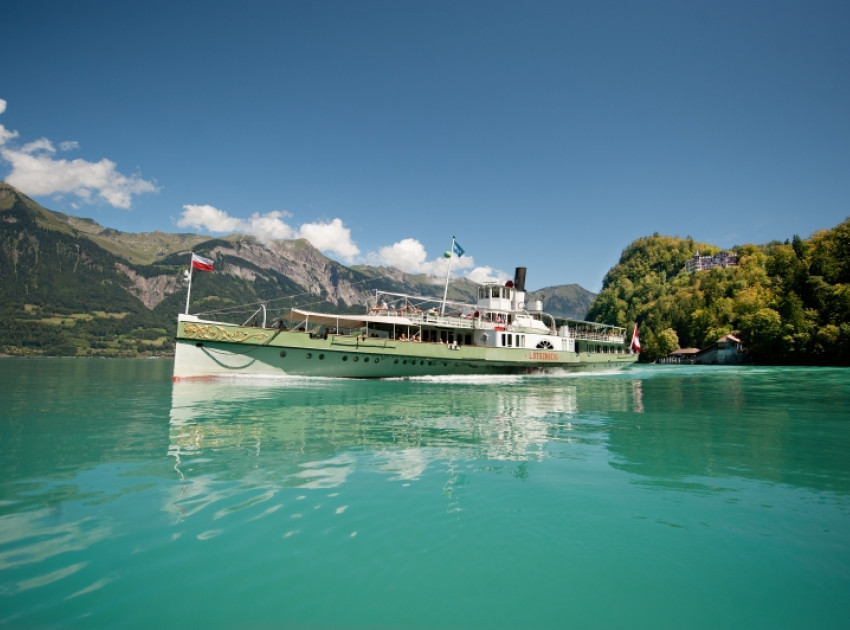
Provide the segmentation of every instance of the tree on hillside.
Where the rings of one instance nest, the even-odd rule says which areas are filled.
[[[671,328],[666,328],[657,336],[658,351],[660,355],[667,355],[679,348],[678,337],[677,333]]]

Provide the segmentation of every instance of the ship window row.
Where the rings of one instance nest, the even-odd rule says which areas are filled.
[[[626,347],[620,346],[606,346],[593,344],[589,344],[581,349],[587,353],[616,354],[623,354],[627,353]],[[577,347],[577,352],[579,351]]]
[[[414,366],[418,365],[422,366],[426,366],[442,365],[444,368],[449,366],[449,361],[441,361],[421,359],[393,358],[393,364],[409,365]],[[384,360],[389,360],[389,357],[370,356],[370,355],[363,356],[355,354],[350,358],[355,363],[361,361],[366,364],[371,362],[378,363]],[[320,360],[324,360],[326,355],[323,352],[315,356],[310,352],[306,352],[304,357],[309,360],[316,358]],[[338,358],[343,362],[349,361],[349,355],[343,355]],[[284,350],[279,353],[281,358],[286,358],[289,354]],[[463,364],[455,361],[451,365],[461,365]],[[465,364],[469,367],[474,367],[474,364]]]
[[[479,287],[479,299],[488,299],[492,298],[499,299],[513,299],[513,288],[502,286],[485,286],[483,287]]]
[[[420,335],[414,335],[410,337],[401,334],[396,337],[400,340],[413,340],[436,343],[440,343],[452,345],[456,344],[461,345],[472,345],[472,333],[456,333],[452,331],[429,329],[422,329]]]
[[[525,335],[519,334],[501,333],[501,346],[506,347],[525,347]]]

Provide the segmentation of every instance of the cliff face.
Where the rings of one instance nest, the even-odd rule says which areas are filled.
[[[228,244],[218,245],[209,251],[213,256],[227,261],[221,272],[254,283],[258,278],[268,281],[273,280],[273,274],[285,277],[311,294],[327,296],[328,301],[349,306],[364,303],[364,292],[353,287],[351,282],[341,276],[342,265],[324,256],[306,240],[281,241],[263,244],[250,237]]]
[[[127,277],[130,281],[127,290],[135,297],[139,299],[146,308],[153,309],[169,296],[183,289],[179,277],[172,274],[161,274],[149,277],[142,276],[126,263],[116,262],[115,267],[117,272]]]

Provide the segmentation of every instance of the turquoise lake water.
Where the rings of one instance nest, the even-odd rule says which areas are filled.
[[[850,618],[850,370],[824,369],[635,366],[618,373],[574,376],[362,381],[316,379],[172,383],[169,360],[0,360],[0,628],[847,628]]]

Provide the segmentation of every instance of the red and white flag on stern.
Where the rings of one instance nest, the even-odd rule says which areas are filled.
[[[636,322],[635,324],[631,344],[631,348],[635,353],[640,353],[641,349],[640,342],[638,334],[638,326]]]
[[[192,253],[192,259],[191,264],[193,269],[212,272],[214,265],[214,261],[210,259],[202,257]]]

